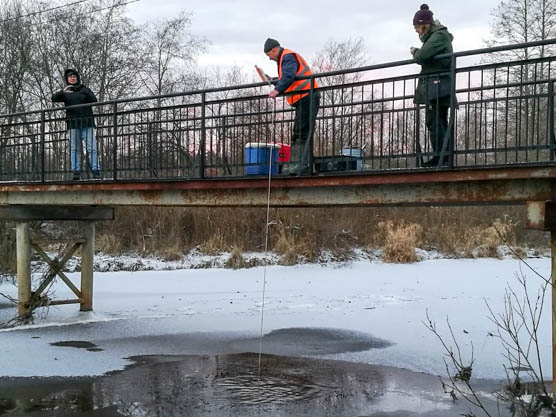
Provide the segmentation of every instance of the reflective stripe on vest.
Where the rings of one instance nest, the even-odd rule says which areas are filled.
[[[287,102],[292,105],[302,98],[308,95],[308,91],[310,91],[311,87],[310,79],[295,80],[285,91],[285,93],[299,91],[307,91],[306,93],[290,95],[287,96]],[[282,76],[282,60],[285,55],[290,54],[294,55],[298,62],[298,70],[296,74],[296,77],[312,75],[310,68],[304,59],[298,54],[288,49],[284,49],[280,58],[278,67],[279,77],[280,79]],[[319,88],[315,80],[314,84],[314,88]]]

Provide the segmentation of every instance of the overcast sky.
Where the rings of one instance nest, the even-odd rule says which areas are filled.
[[[192,33],[206,37],[210,42],[207,53],[198,59],[201,65],[237,65],[244,68],[251,68],[257,63],[270,73],[277,70],[275,64],[269,62],[263,52],[263,43],[267,37],[275,38],[284,46],[294,50],[309,60],[330,39],[341,41],[361,36],[366,42],[370,64],[409,59],[409,46],[419,46],[420,42],[412,26],[412,18],[422,3],[418,1],[400,0],[285,0],[279,1],[229,0],[141,0],[128,6],[129,15],[139,24],[152,19],[175,16],[179,11],[184,9],[192,13]],[[491,12],[502,0],[439,0],[428,3],[436,18],[446,25],[454,37],[454,48],[459,51],[483,47],[490,32]]]

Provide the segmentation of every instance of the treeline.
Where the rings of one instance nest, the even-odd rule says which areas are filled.
[[[67,67],[76,69],[101,101],[183,91],[198,82],[199,75],[193,68],[197,55],[204,50],[206,40],[191,33],[191,23],[190,14],[183,10],[174,18],[138,25],[126,15],[126,5],[129,0],[93,0],[66,5],[61,2],[26,0],[3,0],[0,10],[0,110],[2,114],[28,111],[51,106],[50,95],[62,86],[62,74]]]

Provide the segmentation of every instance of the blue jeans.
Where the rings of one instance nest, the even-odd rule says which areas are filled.
[[[81,147],[82,141],[85,140],[87,153],[90,163],[91,171],[99,171],[98,157],[97,152],[96,139],[95,132],[93,127],[87,127],[85,128],[81,128],[69,129],[70,145],[70,159],[72,171],[80,171]]]

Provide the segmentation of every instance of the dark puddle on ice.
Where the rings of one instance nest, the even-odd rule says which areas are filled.
[[[327,416],[342,417],[369,416],[424,417],[455,417],[469,410],[467,404],[459,408],[442,392],[438,377],[404,370],[350,362],[289,357],[273,355],[262,355],[259,374],[259,355],[254,353],[210,356],[152,356],[132,358],[136,363],[125,370],[96,378],[0,378],[0,415],[7,417],[30,415],[44,417],[114,417],[129,416],[262,417]]]
[[[342,417],[392,415],[399,417],[420,416],[448,417],[461,415],[461,411],[452,413],[453,404],[442,391],[437,377],[398,369],[349,362],[300,357],[305,354],[328,354],[359,351],[387,347],[391,343],[362,333],[334,329],[293,328],[274,331],[264,336],[259,369],[258,339],[244,339],[231,341],[232,350],[252,353],[227,354],[211,356],[194,355],[180,356],[146,356],[130,358],[135,364],[124,370],[93,378],[0,378],[0,415],[8,417],[32,414],[38,417],[119,417],[123,416],[268,417],[327,416]],[[82,341],[53,342],[54,346],[95,349],[97,345]],[[418,414],[413,414],[417,403]]]
[[[94,352],[98,352],[103,351],[103,350],[93,343],[85,341],[59,341],[61,342],[56,342],[50,343],[50,345],[58,347],[70,347],[74,348],[85,349],[88,351]]]
[[[371,366],[345,362],[263,355],[259,374],[258,355],[253,353],[231,355],[167,357],[163,356],[133,358],[137,364],[123,371],[94,379],[35,379],[32,384],[25,383],[25,379],[0,380],[0,413],[41,416],[148,416],[152,415],[169,416],[245,416],[276,415],[285,416],[314,415],[315,410],[337,408],[336,416],[354,416],[380,394],[383,383],[381,374]]]

